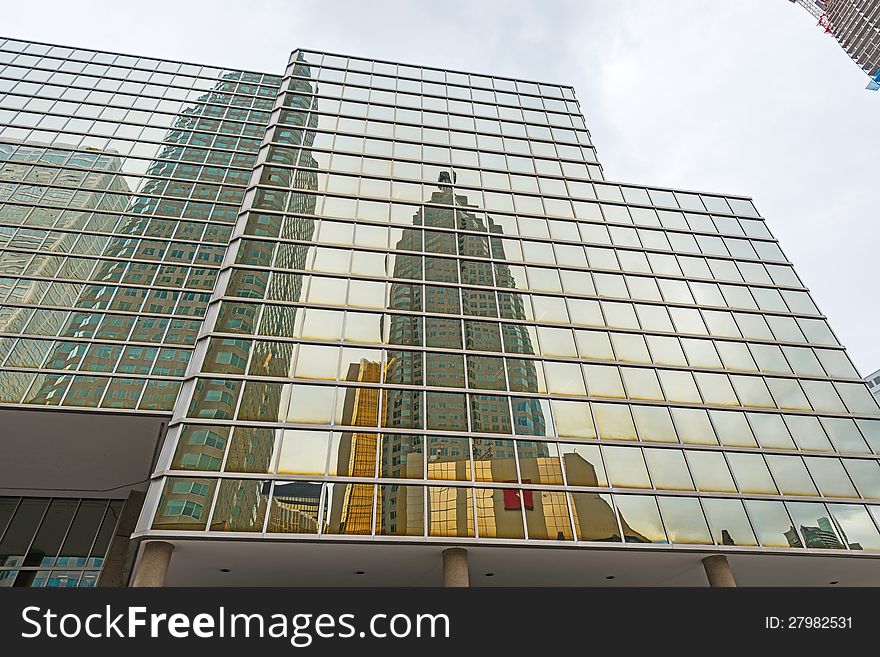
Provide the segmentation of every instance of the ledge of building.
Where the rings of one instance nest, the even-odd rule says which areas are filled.
[[[55,409],[38,409],[0,408],[0,433],[2,440],[3,457],[0,461],[0,495],[27,495],[126,498],[131,490],[145,490],[165,433],[167,418],[157,416],[92,412],[62,411]]]

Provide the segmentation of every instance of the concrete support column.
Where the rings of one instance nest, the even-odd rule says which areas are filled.
[[[98,587],[117,587],[126,586],[131,566],[135,556],[137,544],[129,539],[135,530],[137,521],[146,494],[142,491],[131,491],[124,505],[101,572],[97,583]]]
[[[735,587],[737,586],[726,555],[712,555],[703,559],[702,561],[710,587]]]
[[[134,572],[131,587],[160,587],[164,586],[168,568],[170,564],[171,556],[175,546],[170,543],[159,541],[151,541],[144,544],[140,560]]]
[[[442,552],[443,564],[443,587],[469,587],[469,577],[467,555],[467,550],[463,548],[447,548]]]

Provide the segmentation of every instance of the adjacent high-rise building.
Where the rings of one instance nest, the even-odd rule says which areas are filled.
[[[873,80],[880,72],[880,0],[790,0],[790,2],[799,4],[814,16],[822,27],[839,42],[841,46],[849,55]]]
[[[473,584],[705,584],[701,559],[721,555],[740,583],[879,583],[880,409],[749,198],[606,181],[572,87],[298,50],[281,76],[0,39],[0,409],[5,497],[0,498],[0,582],[12,586],[122,584],[440,584],[442,569],[469,567]]]
[[[865,379],[867,385],[872,394],[876,397],[879,403],[880,401],[880,370],[878,370],[873,373],[867,377]]]

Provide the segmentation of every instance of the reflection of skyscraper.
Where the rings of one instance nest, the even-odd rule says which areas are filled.
[[[807,526],[801,525],[800,530],[807,547],[827,549],[843,549],[844,546],[838,538],[831,522],[828,518],[823,517],[817,519],[817,526]]]
[[[89,409],[89,415],[57,414],[59,427],[52,429],[53,414],[29,416],[46,428],[37,443],[59,439],[58,447],[45,446],[39,458],[48,473],[58,466],[69,477],[81,469],[89,474],[71,488],[94,489],[96,471],[127,473],[151,468],[149,446],[112,456],[102,445],[107,433],[139,436],[151,416],[157,419],[147,434],[157,436],[175,401],[219,269],[280,79],[276,76],[208,68],[165,61],[0,39],[0,59],[4,64],[4,93],[0,103],[0,310],[0,399],[3,426],[18,432],[18,404],[35,411],[49,408]],[[56,586],[95,585],[104,559],[104,552],[90,560],[36,576],[28,570],[9,581]],[[178,518],[206,516],[205,487],[181,483],[168,504]],[[224,430],[190,434],[192,441],[204,439],[204,452],[185,461],[202,467],[223,461]],[[123,559],[116,555],[105,581],[124,582]],[[71,436],[87,436],[76,450],[83,465],[71,458],[63,442]],[[116,513],[130,490],[124,487],[107,491]],[[92,531],[77,514],[70,531]],[[130,417],[130,433],[116,423]],[[25,489],[40,490],[45,484],[39,481]],[[63,497],[56,484],[48,494]],[[140,504],[135,490],[128,503]],[[18,509],[29,509],[27,496]],[[106,411],[118,419],[104,421]],[[6,466],[21,472],[15,461]]]
[[[344,486],[344,492],[333,497],[329,523],[337,533],[366,534],[371,532],[373,503],[372,488],[353,485]],[[336,471],[354,477],[375,477],[377,450],[377,436],[376,432],[346,431],[341,434]],[[364,427],[374,427],[379,414],[379,389],[367,387],[346,387],[341,425],[345,426]],[[346,381],[376,383],[380,382],[381,364],[364,360],[357,365],[351,365],[345,376]]]
[[[46,97],[26,77],[1,98],[4,193],[0,208],[0,396],[7,416],[37,404],[116,409],[129,425],[147,415],[153,437],[167,426],[138,533],[150,541],[214,541],[218,555],[234,548],[259,560],[264,541],[284,541],[298,559],[302,540],[330,543],[354,561],[361,541],[436,544],[504,541],[521,546],[605,548],[619,560],[646,553],[638,544],[685,544],[697,550],[806,550],[801,531],[817,544],[880,549],[876,499],[880,412],[749,199],[605,182],[572,88],[297,50],[283,78],[0,40],[3,81],[65,64],[62,98]],[[96,412],[85,436],[111,420]],[[0,581],[18,581],[12,567],[0,566]],[[26,547],[12,545],[8,557],[27,560]],[[27,506],[16,497],[13,523]]]

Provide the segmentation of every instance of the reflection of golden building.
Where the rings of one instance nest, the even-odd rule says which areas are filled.
[[[330,510],[330,526],[333,533],[368,534],[372,531],[373,486],[346,485],[342,494],[333,497]],[[378,435],[374,432],[355,431],[342,433],[337,454],[337,472],[354,477],[374,477],[376,473]],[[379,388],[359,387],[346,387],[341,423],[346,426],[375,427],[379,412]],[[344,380],[357,382],[380,383],[382,364],[362,359],[359,363],[350,365]]]
[[[317,533],[318,523],[318,515],[321,486],[308,482],[277,482],[275,486],[271,510],[268,523],[267,531],[277,533]]]
[[[473,536],[476,530],[483,538],[522,538],[527,534],[529,538],[541,540],[570,540],[576,535],[580,540],[597,541],[620,540],[620,530],[608,495],[588,492],[568,494],[562,491],[510,488],[470,488],[451,486],[428,486],[428,532],[430,536]],[[520,451],[519,465],[523,484],[562,484],[562,468],[558,458],[547,454],[541,443],[526,443]],[[501,456],[507,452],[500,449],[496,458],[475,461],[477,481],[516,482],[516,462],[512,456]],[[570,476],[577,479],[579,485],[598,486],[599,482],[594,466],[578,453],[565,454],[565,465]],[[646,538],[634,530],[622,519],[624,538],[631,542],[647,542]],[[382,517],[401,517],[402,509],[382,507]],[[567,500],[571,501],[574,523],[574,534]]]

